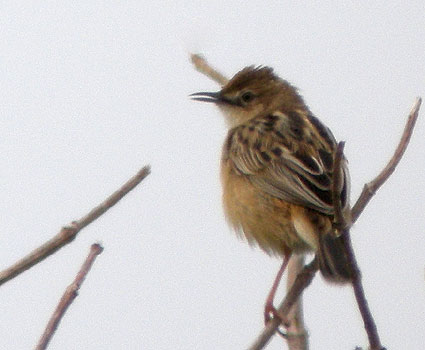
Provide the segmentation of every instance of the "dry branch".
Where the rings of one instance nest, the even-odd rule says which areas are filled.
[[[386,166],[377,177],[370,182],[365,184],[362,192],[352,209],[352,222],[354,223],[358,218],[370,200],[375,194],[377,190],[378,190],[394,171],[408,146],[412,133],[419,114],[419,110],[422,102],[422,98],[418,97],[415,102],[410,112],[400,141],[392,157]]]
[[[57,307],[47,325],[45,330],[37,345],[36,350],[42,350],[46,349],[48,344],[56,330],[60,322],[68,308],[77,296],[80,288],[92,266],[97,256],[102,253],[103,249],[101,245],[96,243],[91,246],[90,252],[77,275],[72,284],[68,286],[61,299]]]
[[[306,350],[309,348],[308,337],[308,333],[306,329],[304,319],[302,298],[298,297],[294,304],[290,309],[287,318],[290,322],[286,330],[286,338],[289,350]],[[287,282],[286,289],[288,294],[296,279],[304,267],[305,263],[305,259],[303,255],[293,255],[288,264]]]
[[[362,283],[360,271],[352,246],[349,229],[350,229],[350,222],[347,222],[342,212],[340,194],[338,190],[341,186],[342,177],[340,176],[342,172],[341,165],[343,157],[344,142],[339,142],[335,153],[335,157],[333,169],[333,173],[332,196],[334,208],[334,228],[341,236],[342,241],[344,245],[348,260],[349,267],[352,277],[351,285],[352,284],[359,310],[362,317],[370,346],[370,350],[382,350],[382,347],[376,325],[366,299]]]
[[[191,60],[195,68],[200,72],[216,82],[221,85],[225,85],[228,81],[228,79],[223,75],[209,65],[207,61],[201,55],[197,54],[191,54]]]
[[[351,270],[353,271],[353,275],[352,284],[355,296],[368,338],[370,350],[386,350],[381,344],[379,336],[375,322],[371,312],[368,305],[367,299],[366,299],[362,283],[361,275],[354,252],[352,248],[351,240],[348,232],[343,236],[344,244],[351,266]]]
[[[0,272],[0,285],[6,282],[20,274],[46,258],[75,239],[80,230],[81,230],[98,218],[119,201],[128,193],[136,187],[150,172],[150,166],[145,166],[133,177],[129,180],[119,189],[98,206],[92,209],[89,213],[78,220],[73,222],[69,225],[62,228],[58,234],[23,258],[8,268]]]
[[[400,161],[408,145],[418,116],[421,103],[421,99],[417,98],[408,118],[400,141],[392,157],[388,163],[375,179],[365,185],[362,192],[352,210],[352,222],[354,223],[359,217],[370,200],[376,192],[385,182],[391,175]],[[352,246],[349,234],[344,237],[344,243],[354,272],[352,284],[358,306],[362,317],[369,342],[370,350],[385,350],[381,344],[374,319],[369,309],[365,295],[358,266]]]

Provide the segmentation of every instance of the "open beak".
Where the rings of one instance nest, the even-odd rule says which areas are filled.
[[[205,102],[219,103],[224,102],[222,98],[221,97],[219,92],[197,92],[199,93],[194,93],[190,95],[189,95],[193,100]]]

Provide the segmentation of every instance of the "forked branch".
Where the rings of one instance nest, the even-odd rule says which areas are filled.
[[[422,98],[418,97],[415,102],[410,112],[400,141],[392,157],[383,170],[379,173],[377,177],[365,185],[361,194],[352,209],[352,222],[354,223],[358,218],[368,203],[378,190],[394,171],[401,159],[410,141],[413,131],[416,122],[419,114],[419,110],[422,102]]]
[[[99,205],[91,210],[89,213],[78,220],[73,222],[69,225],[64,227],[51,239],[8,268],[0,272],[0,285],[15,277],[51,255],[75,239],[78,233],[85,227],[94,221],[112,207],[141,182],[150,172],[150,166],[145,166],[134,176],[129,180],[120,188]]]
[[[87,275],[93,264],[97,256],[102,253],[103,249],[101,245],[96,243],[91,246],[90,252],[77,275],[74,280],[73,283],[68,286],[48,323],[44,332],[37,345],[36,350],[42,350],[46,349],[48,344],[56,330],[67,309],[78,295],[78,292]]]

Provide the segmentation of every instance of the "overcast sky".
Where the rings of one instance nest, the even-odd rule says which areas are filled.
[[[212,106],[188,100],[191,92],[219,89],[215,83],[193,69],[188,58],[190,52],[200,53],[229,77],[248,64],[271,65],[279,75],[297,85],[314,113],[331,128],[338,140],[345,140],[352,181],[352,200],[356,199],[364,183],[372,179],[383,167],[396,146],[409,111],[417,95],[425,96],[425,5],[423,0],[413,1],[306,1],[157,1],[4,1],[0,1],[0,115],[0,171],[1,201],[0,268],[5,268],[58,232],[61,226],[81,217],[148,163],[153,171],[146,181],[103,217],[82,231],[75,242],[0,288],[0,349],[33,349],[65,288],[70,284],[94,241],[100,241],[105,247],[54,337],[49,349],[246,349],[263,327],[263,304],[280,262],[238,240],[225,223],[221,207],[219,160],[226,129],[219,111]],[[422,111],[409,148],[395,173],[375,197],[351,232],[364,279],[365,290],[384,345],[389,349],[418,349],[423,346],[425,330],[425,217],[424,212],[425,190],[425,115]],[[319,275],[305,293],[305,315],[312,349],[351,349],[368,344],[350,287],[329,286]],[[267,349],[282,349],[282,340],[276,337]]]

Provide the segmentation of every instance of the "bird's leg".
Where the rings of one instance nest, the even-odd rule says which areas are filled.
[[[265,325],[273,318],[280,318],[283,324],[288,323],[278,312],[274,306],[273,303],[275,295],[283,274],[289,261],[291,254],[289,253],[285,253],[283,261],[281,266],[275,278],[274,282],[266,300],[264,315]]]

